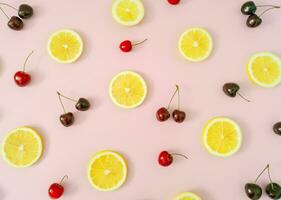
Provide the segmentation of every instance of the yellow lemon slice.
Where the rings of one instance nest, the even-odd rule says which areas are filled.
[[[180,38],[178,43],[178,47],[181,54],[188,60],[194,62],[199,62],[204,60],[208,58],[212,51],[213,47],[213,43],[211,35],[204,29],[202,28],[191,28],[187,30],[180,36]]]
[[[109,94],[113,102],[118,106],[124,108],[134,108],[142,104],[147,94],[147,87],[145,82],[143,78],[138,74],[134,72],[130,71],[124,71],[120,73],[119,73],[111,80],[109,88]]]
[[[185,192],[183,193],[182,193],[178,195],[173,199],[175,200],[201,200],[201,199],[197,194],[190,192]]]
[[[50,56],[50,57],[59,63],[72,63],[76,61],[80,56],[82,54],[83,48],[83,42],[79,34],[72,30],[67,29],[63,29],[57,31],[51,35],[48,41],[48,52]]]
[[[125,183],[127,176],[127,165],[125,160],[122,155],[116,152],[107,150],[105,151],[101,151],[95,154],[90,161],[88,165],[87,175],[89,180],[89,181],[93,187],[100,191],[111,191],[115,190],[119,188]]]
[[[251,57],[248,63],[247,68],[247,73],[250,80],[261,87],[270,88],[277,86],[281,81],[281,59],[276,55],[269,52],[260,52],[262,53],[257,53]]]
[[[144,16],[144,8],[143,4],[141,0],[115,0],[112,6],[112,15],[115,20],[119,23],[126,26],[132,26],[137,24],[141,22]]]
[[[206,148],[209,152],[210,153],[216,156],[225,157],[231,156],[237,152],[241,146],[242,142],[242,133],[240,128],[237,123],[232,120],[228,118],[222,117],[216,117],[208,121],[203,130],[203,143]]]
[[[27,127],[19,127],[9,132],[4,139],[2,145],[2,154],[5,161],[9,164],[14,167],[21,168],[28,167],[34,164],[41,156],[43,150],[43,146],[41,137],[38,132],[37,133],[34,129]]]

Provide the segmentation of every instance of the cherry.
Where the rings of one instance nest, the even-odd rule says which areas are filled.
[[[145,42],[147,39],[146,39],[142,41],[134,44],[129,40],[126,40],[120,43],[119,47],[121,51],[126,52],[130,52],[132,50],[133,46],[136,46]]]
[[[60,183],[55,183],[51,184],[48,191],[49,197],[53,199],[57,199],[61,197],[62,196],[64,192],[64,188],[62,184],[65,179],[68,179],[68,176],[66,175],[61,179]]]
[[[251,15],[255,14],[256,11],[258,7],[276,7],[273,5],[258,5],[258,6],[252,1],[248,1],[246,2],[241,6],[241,10],[242,14],[247,15]]]
[[[90,107],[90,102],[85,98],[79,98],[78,101],[72,98],[70,98],[58,92],[59,96],[61,96],[65,98],[74,102],[76,102],[75,106],[77,110],[81,111],[85,111],[89,109]]]
[[[58,92],[57,92],[59,99],[60,102],[64,112],[64,114],[60,115],[60,119],[59,117],[61,123],[66,127],[67,127],[71,126],[74,122],[74,117],[73,113],[69,112],[66,112],[66,111],[62,102],[61,98],[61,94]]]
[[[261,197],[262,193],[262,190],[260,186],[256,184],[252,183],[247,183],[245,186],[245,191],[248,197],[249,198],[253,200],[257,200]]]
[[[173,5],[176,5],[180,3],[180,0],[167,0],[168,2],[169,3]]]
[[[238,84],[234,83],[225,83],[223,86],[223,92],[228,96],[233,98],[236,97],[237,94],[243,99],[248,102],[251,102],[239,93],[240,87]]]
[[[278,183],[272,182],[273,183],[269,183],[266,187],[266,194],[272,199],[280,199],[281,197],[281,187]]]
[[[158,121],[162,122],[165,121],[170,118],[170,114],[168,110],[166,109],[168,108],[163,107],[159,109],[158,109],[156,113],[156,117]]]
[[[280,136],[281,136],[281,122],[278,122],[274,124],[273,129],[273,130],[275,133],[276,134]]]
[[[24,86],[28,85],[31,80],[31,76],[27,73],[25,72],[26,64],[29,58],[33,53],[33,50],[27,57],[25,60],[23,67],[23,70],[21,71],[17,71],[14,75],[14,80],[17,85],[21,87],[25,87]]]
[[[167,151],[164,151],[160,152],[160,153],[158,157],[158,162],[161,166],[165,167],[170,166],[173,162],[173,156],[180,156],[186,159],[188,159],[188,157],[182,154],[174,153],[170,153]]]
[[[25,4],[21,4],[19,7],[18,11],[18,15],[23,19],[27,19],[33,16],[33,8],[29,5]]]
[[[186,115],[185,112],[178,110],[174,110],[172,114],[173,118],[175,121],[175,122],[182,123],[185,119]]]

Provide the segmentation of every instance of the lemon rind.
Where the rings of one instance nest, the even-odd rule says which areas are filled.
[[[124,157],[120,154],[115,151],[109,150],[103,150],[94,154],[94,155],[90,160],[88,164],[87,172],[87,176],[88,180],[93,187],[99,191],[106,192],[114,191],[118,189],[123,186],[126,181],[128,174],[128,169],[126,161]],[[124,175],[122,180],[120,180],[118,184],[114,187],[105,189],[100,187],[93,182],[91,175],[91,168],[94,161],[100,157],[104,155],[109,155],[109,154],[113,155],[121,162],[123,167],[123,171]]]
[[[233,120],[229,118],[225,117],[214,117],[208,121],[203,129],[203,132],[202,137],[204,146],[210,154],[211,154],[218,157],[228,157],[233,155],[238,152],[242,145],[243,140],[242,131],[239,125]],[[207,142],[208,129],[216,122],[220,121],[218,122],[225,121],[226,121],[234,125],[234,126],[237,131],[236,131],[238,139],[238,143],[236,147],[236,148],[229,152],[224,154],[223,153],[219,153],[210,148]]]
[[[83,49],[84,46],[83,41],[81,37],[76,31],[69,29],[60,29],[51,34],[51,35],[48,40],[47,48],[49,56],[58,63],[63,64],[68,64],[73,63],[78,60],[78,58],[82,55]],[[76,37],[80,44],[81,45],[79,53],[72,59],[65,61],[59,59],[53,55],[51,50],[50,47],[51,42],[53,37],[61,32],[65,32],[73,34]]]
[[[175,197],[174,200],[179,200],[184,197],[190,197],[194,199],[195,200],[202,200],[201,197],[200,197],[196,194],[192,192],[184,192],[180,194]]]

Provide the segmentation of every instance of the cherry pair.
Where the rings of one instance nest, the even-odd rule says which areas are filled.
[[[133,42],[129,40],[126,40],[122,41],[119,45],[120,50],[124,52],[130,52],[132,50],[133,46],[136,46],[145,42],[146,41],[148,40],[146,39],[143,40],[143,41],[135,43],[131,43]]]
[[[71,101],[75,102],[75,108],[80,111],[85,111],[89,109],[90,107],[90,102],[85,98],[80,98],[77,100],[70,98],[64,95],[59,92],[57,92],[59,99],[60,102],[64,112],[64,114],[60,115],[60,122],[66,127],[67,127],[71,126],[74,122],[74,116],[72,112],[66,112],[64,105],[63,105],[61,97],[62,97]]]
[[[157,120],[161,122],[163,122],[169,119],[170,118],[170,114],[169,111],[170,105],[173,99],[177,92],[178,96],[178,109],[174,110],[172,114],[172,116],[175,122],[181,123],[185,120],[186,116],[185,112],[180,110],[180,100],[179,87],[180,86],[176,85],[176,89],[170,100],[170,101],[167,107],[161,107],[161,108],[157,110],[156,115]]]
[[[8,21],[7,26],[14,30],[20,30],[24,27],[24,23],[23,23],[22,19],[27,19],[33,16],[33,9],[30,5],[24,4],[22,4],[18,7],[20,8],[14,8],[16,7],[10,5],[6,3],[0,3],[0,5],[6,6],[14,10],[18,13],[18,16],[15,16],[9,17],[3,9],[1,6],[0,9],[5,16],[7,17]]]
[[[222,86],[224,87],[222,88],[224,93],[228,96],[233,98],[236,97],[237,94],[243,99],[248,102],[250,102],[250,100],[246,99],[244,96],[239,93],[240,87],[238,84],[234,83],[226,83]]]
[[[188,159],[188,157],[182,154],[174,153],[170,153],[167,151],[162,151],[158,156],[158,161],[159,165],[163,166],[164,167],[170,166],[173,162],[174,158],[173,160],[173,156],[180,156],[186,159]]]
[[[61,180],[59,183],[55,183],[51,184],[48,190],[49,197],[53,199],[58,199],[63,195],[64,191],[63,183],[65,179],[68,179],[68,177],[66,174]]]
[[[273,182],[270,175],[269,164],[268,164],[258,176],[255,181],[254,183],[249,183],[245,184],[245,191],[247,196],[252,200],[259,200],[262,195],[262,188],[256,183],[262,174],[267,170],[270,182],[265,188],[266,194],[272,199],[276,200],[281,198],[281,186],[277,183]]]
[[[271,9],[275,9],[280,8],[280,6],[268,5],[258,5],[258,6],[252,1],[247,1],[241,6],[241,10],[242,14],[247,15],[248,15],[248,20],[247,18],[246,24],[248,27],[253,28],[258,27],[262,22],[261,16]],[[259,15],[255,14],[255,11],[256,13],[258,7],[266,7],[268,8]]]

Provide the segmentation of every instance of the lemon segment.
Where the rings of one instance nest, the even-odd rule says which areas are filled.
[[[138,74],[134,72],[130,71],[124,71],[119,73],[111,80],[109,88],[109,94],[113,102],[118,106],[124,108],[133,108],[137,107],[142,104],[146,97],[147,93],[147,87],[145,82],[143,78]]]
[[[199,62],[204,60],[208,58],[210,55],[212,51],[213,47],[213,41],[211,36],[205,29],[201,28],[191,28],[187,30],[180,36],[180,38],[178,43],[178,47],[180,52],[184,57],[186,59],[193,62]]]
[[[183,193],[182,193],[178,195],[173,199],[175,200],[201,200],[201,199],[197,194],[190,192],[185,192]]]
[[[267,88],[271,88],[277,86],[281,81],[281,59],[276,55],[269,52],[260,52],[262,53],[257,53],[252,56],[249,61],[247,67],[247,73],[250,80],[257,85],[263,87]]]
[[[144,16],[144,8],[143,4],[141,0],[115,0],[112,6],[112,15],[116,22],[126,26],[132,26],[137,24],[141,22]]]
[[[240,149],[242,142],[242,132],[240,128],[237,123],[232,120],[228,118],[222,117],[216,117],[208,121],[203,130],[203,136],[202,134],[203,142],[203,143],[205,147],[208,151],[210,153],[213,155],[221,157],[226,157],[230,156],[234,154]]]
[[[4,139],[2,145],[2,154],[5,161],[12,166],[17,168],[21,168],[28,167],[32,165],[36,162],[38,161],[41,156],[43,150],[43,146],[41,137],[38,132],[37,133],[34,129],[27,127],[19,127],[9,132]]]
[[[101,151],[95,154],[90,161],[88,165],[87,175],[89,181],[93,187],[100,191],[111,191],[115,190],[119,188],[125,183],[127,176],[127,165],[125,160],[122,155],[116,152],[107,150],[105,151]]]
[[[76,61],[80,56],[82,54],[83,48],[83,43],[82,39],[78,33],[72,30],[67,29],[63,29],[57,31],[51,35],[48,41],[48,52],[50,56],[50,57],[59,63],[72,63]]]

